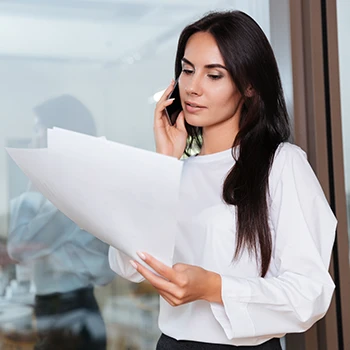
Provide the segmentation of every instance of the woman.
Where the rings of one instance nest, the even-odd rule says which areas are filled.
[[[166,266],[145,252],[139,252],[140,256],[158,275],[134,261],[129,262],[127,257],[113,248],[109,252],[110,266],[119,274],[135,282],[146,279],[156,288],[161,296],[159,324],[163,333],[156,349],[225,349],[229,348],[260,349],[281,349],[278,338],[289,332],[303,332],[323,316],[328,308],[334,288],[328,269],[337,221],[330,209],[319,184],[301,149],[289,143],[290,128],[277,65],[268,40],[254,20],[241,11],[212,13],[185,28],[179,39],[175,65],[175,75],[178,81],[183,110],[173,127],[168,124],[164,111],[165,107],[174,101],[166,99],[173,87],[173,81],[156,106],[154,125],[157,152],[180,158],[184,151],[188,154],[199,148],[199,153],[184,160],[178,219],[178,226],[173,267]]]

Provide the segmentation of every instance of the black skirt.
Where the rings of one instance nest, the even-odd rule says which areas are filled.
[[[162,334],[159,340],[157,345],[156,350],[227,350],[231,349],[252,350],[281,350],[280,339],[274,338],[262,344],[254,346],[240,346],[217,344],[207,343],[191,341],[186,341],[182,340],[178,341],[172,338]]]

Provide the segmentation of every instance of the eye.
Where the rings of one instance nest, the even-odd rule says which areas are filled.
[[[187,69],[183,68],[182,71],[184,74],[189,75],[193,73],[193,70],[189,69]]]
[[[208,74],[208,77],[213,80],[217,80],[223,77],[221,76],[223,75]]]

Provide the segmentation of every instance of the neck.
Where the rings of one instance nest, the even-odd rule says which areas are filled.
[[[203,141],[202,147],[199,155],[206,155],[215,153],[227,150],[227,149],[232,148],[234,141],[239,130],[237,124],[233,118],[234,124],[230,119],[230,123],[225,123],[208,127],[203,127],[202,135]]]

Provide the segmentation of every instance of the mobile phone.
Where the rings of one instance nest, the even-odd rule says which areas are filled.
[[[170,125],[174,125],[178,116],[182,110],[182,109],[179,90],[178,81],[177,82],[176,80],[175,85],[173,90],[168,97],[168,99],[172,98],[176,98],[175,99],[172,104],[166,107],[165,110]]]

